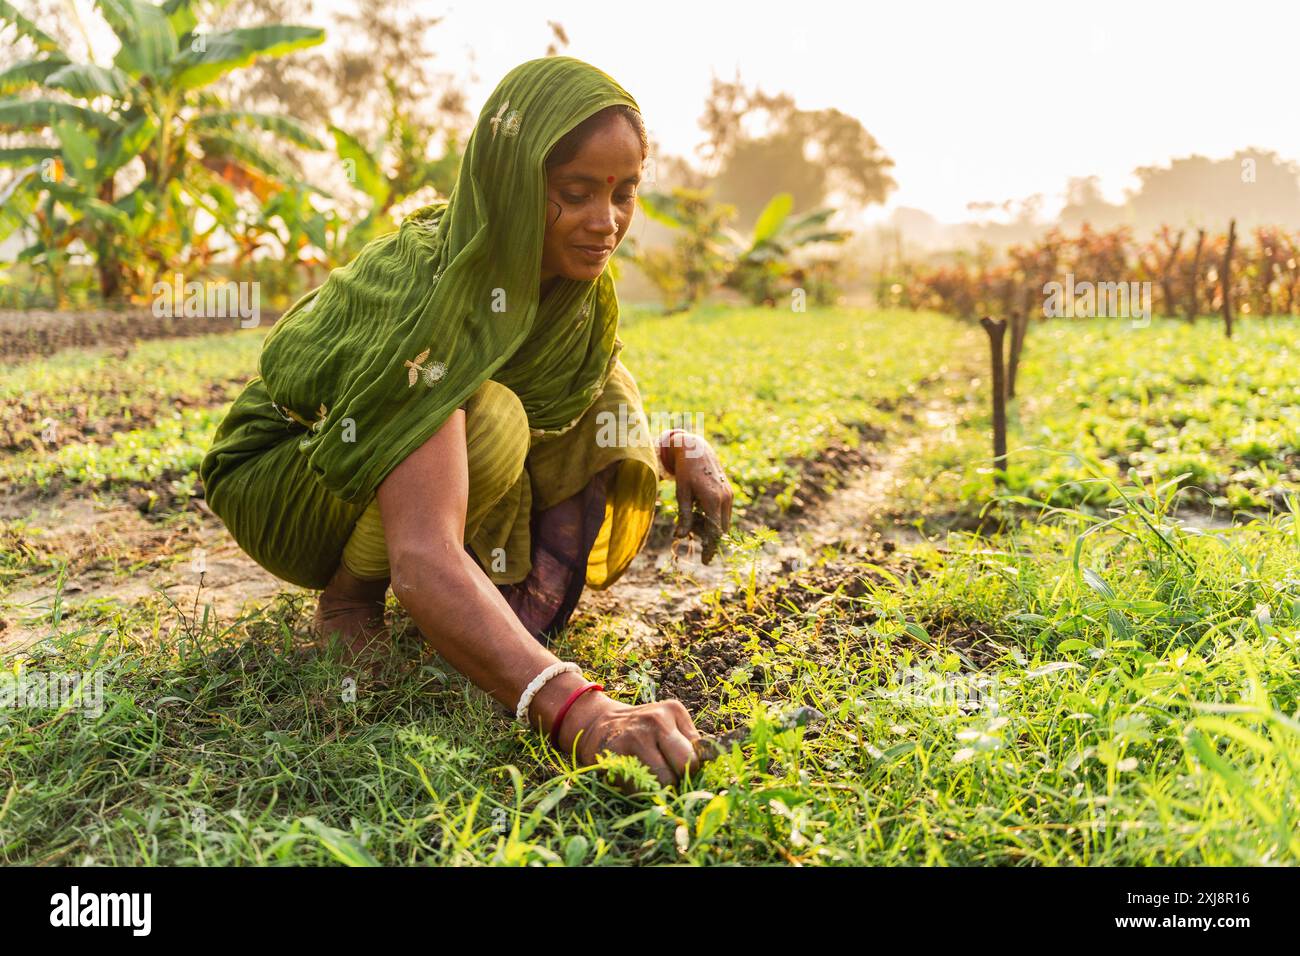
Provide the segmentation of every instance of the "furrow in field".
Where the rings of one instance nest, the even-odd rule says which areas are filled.
[[[224,333],[240,328],[241,319],[155,316],[150,307],[122,311],[102,310],[88,312],[0,311],[0,368],[7,364],[56,355],[73,349],[128,348],[139,342],[160,339],[175,339]],[[280,310],[262,310],[257,326],[265,332],[281,315]]]
[[[176,420],[196,420],[206,410],[214,413],[234,397],[256,367],[262,335],[256,331],[180,340],[145,342],[132,347],[94,349],[75,354],[68,353],[0,369],[0,472],[13,484],[38,483],[55,474],[79,481],[77,462],[93,464],[97,458],[114,459],[116,446],[126,439],[149,446],[165,442],[176,430]]]
[[[689,544],[648,549],[636,558],[622,579],[605,593],[586,592],[583,606],[598,614],[616,616],[634,644],[651,649],[679,630],[682,619],[699,612],[704,600],[718,590],[733,594],[748,587],[751,574],[755,587],[764,587],[788,574],[808,568],[827,555],[851,565],[873,555],[889,555],[921,539],[914,527],[894,520],[899,517],[896,492],[907,471],[929,446],[943,439],[953,423],[953,410],[942,397],[921,401],[918,415],[908,415],[910,423],[863,440],[860,445],[834,449],[834,465],[807,469],[818,480],[803,493],[810,501],[796,511],[775,514],[741,513],[736,520],[741,531],[771,528],[777,538],[749,557],[741,555],[703,565]],[[823,464],[816,458],[805,465]],[[832,473],[833,485],[824,483]]]

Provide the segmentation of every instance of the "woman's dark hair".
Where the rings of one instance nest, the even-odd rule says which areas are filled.
[[[545,163],[548,168],[565,164],[573,160],[586,142],[599,126],[611,115],[620,115],[625,117],[639,137],[643,159],[648,155],[648,138],[641,115],[636,109],[626,105],[615,105],[603,109],[591,115],[569,131],[557,141],[548,154]]]

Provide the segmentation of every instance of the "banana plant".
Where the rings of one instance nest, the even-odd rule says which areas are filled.
[[[334,139],[336,152],[344,167],[346,177],[352,185],[368,197],[371,204],[367,213],[351,230],[356,243],[361,243],[378,232],[378,225],[383,215],[395,200],[392,180],[383,171],[379,158],[356,137],[342,128],[331,126],[330,132]]]
[[[255,228],[261,235],[273,239],[279,246],[274,258],[278,265],[280,287],[286,292],[295,288],[293,278],[296,270],[305,269],[310,276],[318,266],[331,266],[341,222],[333,210],[319,211],[310,199],[314,190],[296,185],[279,191],[263,205]]]
[[[340,252],[346,258],[375,236],[392,228],[388,214],[394,205],[427,186],[444,196],[450,192],[459,168],[461,153],[457,139],[453,134],[435,158],[430,158],[433,130],[426,124],[413,117],[401,106],[402,98],[396,92],[391,76],[385,76],[390,105],[384,119],[384,130],[375,149],[368,148],[358,137],[340,127],[330,126],[336,152],[352,185],[370,198],[370,207],[366,215],[348,231]]]
[[[780,193],[772,198],[761,213],[750,236],[744,237],[731,230],[724,230],[731,245],[733,265],[723,284],[743,294],[754,304],[774,304],[779,294],[780,284],[795,270],[794,253],[800,248],[817,243],[840,243],[847,239],[851,233],[827,228],[826,224],[834,213],[832,208],[821,208],[792,218],[793,198],[790,193]]]
[[[283,184],[297,182],[293,167],[280,150],[264,145],[265,138],[316,151],[324,145],[291,117],[230,108],[204,87],[259,57],[278,57],[323,42],[324,32],[317,28],[274,24],[212,32],[200,29],[192,0],[167,0],[159,5],[139,0],[96,0],[96,6],[120,45],[110,65],[73,61],[59,43],[6,0],[0,0],[0,28],[7,24],[35,50],[34,55],[0,72],[0,133],[27,133],[31,142],[0,151],[0,165],[14,169],[0,212],[0,240],[22,228],[37,238],[21,255],[47,266],[66,258],[66,250],[78,238],[96,258],[101,296],[109,300],[123,294],[127,286],[150,288],[155,277],[175,266],[194,242],[204,246],[211,229],[196,230],[197,211],[205,210],[218,225],[234,220],[236,191],[255,192],[262,201]],[[119,183],[134,164],[133,188],[120,195]]]
[[[641,195],[639,204],[649,217],[680,232],[671,254],[658,249],[635,253],[634,258],[650,279],[664,291],[679,295],[685,306],[699,301],[716,283],[737,290],[756,304],[775,304],[781,282],[796,271],[794,253],[800,248],[819,242],[840,243],[850,234],[825,227],[834,210],[827,207],[792,217],[793,197],[788,193],[777,194],[766,205],[749,236],[744,236],[730,227],[734,209],[710,203],[707,192],[676,187],[669,192],[649,192]]]
[[[633,246],[630,256],[649,280],[658,287],[671,308],[689,308],[703,299],[728,273],[732,266],[732,253],[728,225],[735,214],[735,207],[713,203],[707,191],[674,186],[669,192],[651,191],[639,195],[639,205],[648,217],[677,231],[672,249],[643,249]]]

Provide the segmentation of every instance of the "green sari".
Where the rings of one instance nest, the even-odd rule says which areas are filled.
[[[253,557],[281,578],[310,587],[325,587],[351,530],[391,470],[423,443],[489,379],[510,388],[522,403],[535,445],[572,433],[603,393],[616,366],[618,300],[608,270],[593,282],[563,279],[539,302],[541,250],[545,228],[545,157],[557,140],[588,116],[611,105],[637,106],[631,96],[601,70],[566,56],[525,62],[505,77],[488,100],[469,140],[450,200],[419,209],[300,299],[277,323],[264,342],[258,371],[218,429],[199,471],[210,506]],[[640,478],[628,478],[641,512],[646,508],[646,471],[656,472],[651,448],[628,448],[622,457],[640,463]],[[611,563],[606,582],[621,573],[624,555]],[[583,479],[575,473],[559,483],[571,487]],[[289,440],[297,455],[285,457]]]

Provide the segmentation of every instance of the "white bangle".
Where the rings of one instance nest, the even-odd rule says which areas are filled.
[[[537,694],[548,681],[562,673],[571,672],[581,674],[581,668],[576,663],[568,662],[558,662],[543,669],[525,688],[519,700],[516,710],[516,720],[528,726],[528,708]]]

